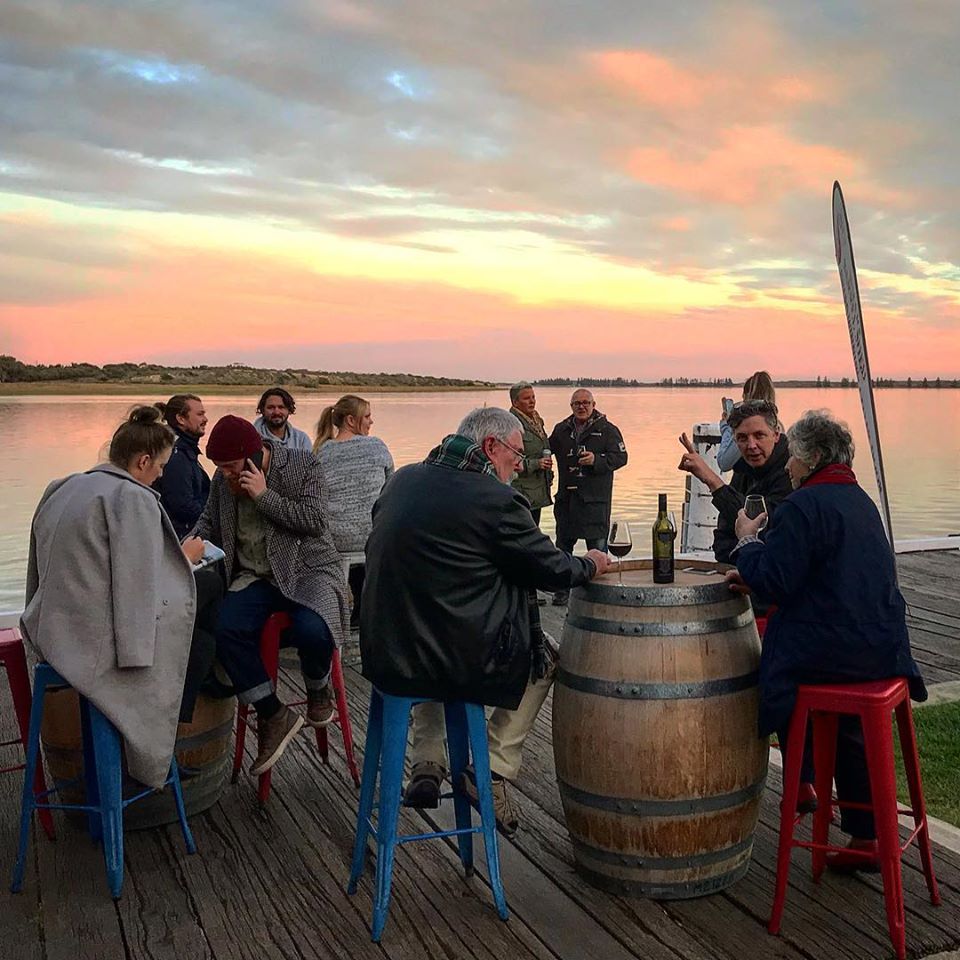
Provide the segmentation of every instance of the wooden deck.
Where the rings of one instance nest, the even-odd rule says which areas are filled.
[[[35,829],[25,891],[20,895],[0,894],[0,957],[16,960],[194,960],[306,960],[310,958],[476,958],[482,960],[602,958],[606,960],[742,960],[746,957],[776,960],[855,960],[891,956],[878,880],[827,876],[819,886],[810,882],[808,857],[796,854],[781,937],[769,937],[764,926],[772,900],[779,774],[771,767],[751,868],[745,879],[720,894],[696,900],[670,903],[624,899],[592,889],[575,874],[554,776],[548,704],[530,738],[516,792],[523,824],[514,840],[499,842],[511,919],[499,922],[482,876],[464,881],[453,846],[439,841],[405,846],[397,856],[391,913],[381,946],[370,943],[371,871],[353,899],[344,895],[358,795],[347,777],[337,735],[331,737],[331,767],[321,766],[310,736],[299,737],[276,769],[268,809],[258,811],[253,782],[245,775],[212,810],[192,820],[199,853],[187,858],[176,827],[128,834],[124,896],[116,904],[108,897],[101,856],[78,830],[58,819],[60,838],[51,844]],[[931,681],[960,679],[960,624],[955,597],[960,575],[960,554],[901,557],[902,584],[910,602],[915,649]],[[915,851],[904,861],[908,951],[916,957],[960,947],[960,856],[938,846],[934,858],[944,902],[939,909],[929,905]],[[9,876],[14,847],[19,776],[0,777],[0,878]],[[365,683],[354,670],[347,671],[354,728],[362,745],[368,697]],[[404,812],[401,826],[410,831],[425,827],[421,816]],[[544,607],[555,628],[562,611]],[[1,692],[0,714],[10,716],[5,691]],[[297,687],[296,672],[285,671],[286,685]]]

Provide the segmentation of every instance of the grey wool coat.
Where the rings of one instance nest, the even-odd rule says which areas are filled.
[[[25,609],[21,619],[22,632],[37,653],[107,716],[125,740],[127,768],[132,777],[151,787],[162,787],[168,774],[174,745],[195,613],[195,586],[193,574],[170,520],[160,506],[158,494],[112,464],[103,464],[88,472],[55,481],[46,489],[32,520]]]
[[[349,610],[346,587],[341,561],[325,519],[325,491],[322,467],[311,452],[290,449],[264,438],[264,445],[270,449],[266,491],[254,504],[268,522],[267,553],[272,573],[282,594],[289,600],[311,609],[325,620],[338,647],[349,633]],[[235,577],[237,521],[236,499],[218,469],[213,478],[205,510],[191,534],[209,540],[224,550],[227,584]]]

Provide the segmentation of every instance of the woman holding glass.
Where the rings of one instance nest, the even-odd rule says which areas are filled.
[[[757,599],[777,605],[768,622],[761,655],[759,732],[763,736],[776,732],[784,749],[799,684],[861,682],[905,676],[914,699],[926,700],[926,689],[911,654],[905,619],[905,602],[897,587],[894,558],[876,506],[860,486],[851,467],[855,448],[848,428],[825,411],[809,411],[787,433],[790,455],[787,467],[794,492],[781,503],[762,542],[757,535],[765,517],[749,519],[742,510],[736,522],[735,572],[727,574],[735,591],[749,590]],[[836,773],[839,800],[869,804],[870,792],[862,733],[857,717],[840,717]],[[840,870],[877,868],[877,849],[872,812],[842,809],[842,829],[851,835],[850,847],[872,856],[829,855],[827,865]],[[802,776],[809,802],[813,772],[805,749]]]
[[[341,554],[363,552],[372,525],[372,509],[385,483],[394,471],[393,458],[382,440],[369,435],[373,421],[369,401],[354,395],[346,395],[322,411],[313,450],[322,465],[327,494],[327,521],[337,549]],[[353,597],[350,630],[359,630],[360,609],[365,567],[361,564],[353,564],[349,572],[349,584]]]

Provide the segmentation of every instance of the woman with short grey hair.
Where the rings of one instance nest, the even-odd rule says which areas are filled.
[[[807,469],[807,475],[821,465],[836,464],[851,466],[855,452],[855,446],[851,433],[845,424],[835,419],[825,410],[807,411],[787,432],[790,454]]]
[[[766,516],[749,520],[741,509],[736,522],[735,570],[727,575],[738,593],[748,588],[761,602],[775,605],[764,634],[759,677],[760,697],[759,732],[762,737],[776,731],[785,756],[799,752],[803,758],[797,810],[816,808],[812,764],[803,729],[791,724],[799,684],[850,683],[906,678],[912,698],[923,701],[927,695],[919,669],[912,658],[905,620],[905,602],[897,586],[894,557],[876,505],[859,485],[851,466],[855,446],[848,427],[824,410],[806,412],[787,432],[791,456],[786,466],[794,491],[776,508],[763,541],[757,536]],[[856,716],[842,716],[839,721],[835,776],[839,801],[855,805],[841,808],[841,828],[851,836],[850,849],[827,855],[827,866],[837,870],[879,869],[879,857],[862,729]],[[830,803],[829,794],[818,802]]]
[[[512,485],[527,498],[535,521],[539,526],[542,508],[552,503],[551,490],[553,477],[552,458],[549,454],[549,440],[544,421],[536,409],[536,395],[533,386],[524,380],[510,387],[511,413],[522,423],[524,455]]]

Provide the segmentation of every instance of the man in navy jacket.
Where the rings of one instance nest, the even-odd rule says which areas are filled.
[[[166,404],[158,404],[168,425],[173,429],[177,437],[171,456],[155,486],[161,497],[161,503],[171,520],[178,536],[182,539],[187,535],[202,514],[210,489],[210,479],[199,463],[199,440],[204,434],[208,421],[202,401],[195,395],[182,394],[171,397]]]

